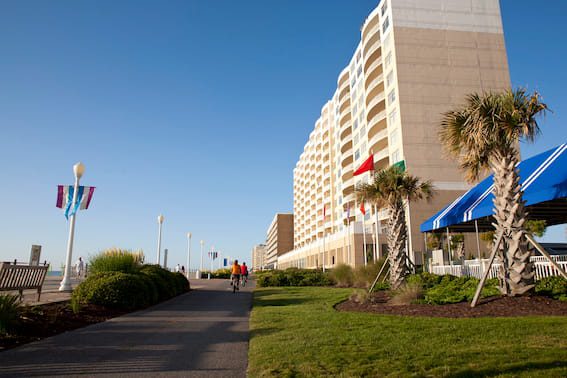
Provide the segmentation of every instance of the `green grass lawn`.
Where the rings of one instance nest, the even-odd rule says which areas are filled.
[[[344,376],[392,376],[396,377],[417,376],[472,377],[488,376],[517,377],[567,377],[567,317],[478,318],[468,319],[421,318],[338,312],[332,306],[347,298],[353,289],[342,289],[307,287],[263,288],[255,290],[253,309],[250,322],[251,332],[249,355],[249,376]]]

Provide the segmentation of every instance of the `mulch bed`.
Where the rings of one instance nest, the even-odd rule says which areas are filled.
[[[41,305],[24,307],[19,325],[16,334],[7,336],[0,334],[0,352],[4,350],[61,333],[104,321],[117,316],[124,315],[126,311],[109,309],[101,306],[93,305],[84,305],[76,315],[69,306],[69,301],[65,302],[50,303]]]
[[[393,315],[432,317],[459,318],[494,317],[542,316],[567,316],[567,303],[540,296],[512,297],[495,297],[481,300],[475,308],[471,308],[468,302],[454,304],[440,305],[419,304],[401,305],[395,306],[388,303],[390,298],[388,292],[379,292],[373,294],[366,303],[360,303],[350,299],[337,305],[336,309],[340,311],[351,311]]]

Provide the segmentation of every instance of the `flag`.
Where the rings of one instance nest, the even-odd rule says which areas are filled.
[[[326,214],[326,205],[324,205],[323,214],[323,220],[325,220]]]
[[[367,214],[366,213],[364,205],[364,201],[362,201],[360,206],[360,210],[363,215]]]
[[[82,209],[80,210],[88,209],[94,193],[95,187],[83,186],[79,186],[77,196],[77,201],[73,209],[71,209],[72,205],[74,190],[74,185],[58,185],[58,194],[57,198],[56,207],[64,209],[64,213],[66,218],[75,214],[77,210]]]
[[[361,174],[365,172],[374,170],[374,165],[373,154],[371,154],[369,158],[365,161],[362,164],[353,174],[353,176],[356,176]]]

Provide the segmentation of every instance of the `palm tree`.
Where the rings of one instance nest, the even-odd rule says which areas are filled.
[[[496,235],[503,233],[503,240],[499,248],[498,255],[503,264],[499,276],[501,290],[503,294],[512,296],[524,294],[533,287],[534,275],[525,235],[525,225],[526,217],[518,173],[516,167],[519,160],[519,143],[520,139],[533,142],[540,131],[536,118],[547,110],[538,93],[528,94],[524,89],[510,90],[500,93],[471,94],[467,98],[464,107],[444,113],[439,136],[448,154],[457,159],[469,182],[474,182],[488,169],[492,170],[494,177],[494,212]]]
[[[389,168],[379,171],[375,174],[372,183],[358,185],[356,189],[357,198],[361,201],[367,200],[380,208],[388,208],[390,215],[388,221],[387,233],[388,251],[388,258],[390,266],[390,280],[391,288],[395,290],[403,283],[405,277],[408,273],[406,248],[407,234],[405,207],[405,202],[424,198],[428,200],[433,196],[433,187],[429,181],[424,182],[395,166],[390,166]]]

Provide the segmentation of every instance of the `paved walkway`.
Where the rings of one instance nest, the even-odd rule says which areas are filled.
[[[108,376],[179,376],[202,377],[246,377],[249,331],[249,315],[252,299],[252,284],[233,295],[227,280],[191,280],[193,291],[145,310],[127,315],[0,353],[0,376],[52,376],[56,375],[79,376],[103,375]]]

